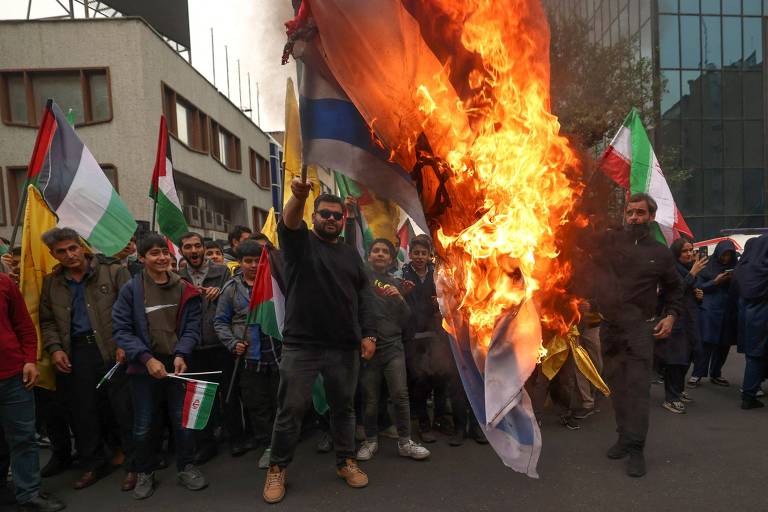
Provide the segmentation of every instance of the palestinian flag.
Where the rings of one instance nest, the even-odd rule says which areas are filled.
[[[165,116],[161,116],[156,158],[149,195],[156,203],[157,210],[156,215],[159,232],[172,240],[177,246],[180,242],[180,237],[189,231],[178,197],[173,177],[173,169],[171,157],[171,151],[169,142]]]
[[[642,192],[649,194],[658,204],[655,220],[655,235],[658,240],[667,245],[684,234],[692,238],[692,234],[676,205],[637,109],[633,108],[602,157],[601,168],[612,180],[631,194]]]
[[[183,428],[198,430],[204,429],[209,419],[216,396],[218,384],[214,382],[200,381],[190,379],[183,381],[186,389],[182,413],[182,424]]]
[[[59,107],[52,100],[48,100],[29,167],[27,181],[37,187],[48,206],[58,219],[57,226],[74,228],[94,249],[111,256],[123,249],[133,235],[137,226],[135,220],[91,153],[67,122],[66,117]]]
[[[398,231],[397,235],[399,244],[397,259],[403,264],[410,262],[409,253],[410,241],[414,235],[414,231],[408,218],[405,221]]]
[[[285,313],[285,300],[277,281],[272,273],[267,248],[262,251],[249,304],[248,324],[257,324],[263,333],[274,338],[282,341],[282,335]]]
[[[361,258],[366,261],[369,249],[374,239],[374,235],[363,213],[363,207],[373,201],[368,190],[363,187],[353,180],[338,172],[334,172],[335,180],[340,192],[341,197],[353,196],[358,202],[358,206],[356,214],[356,223],[355,244]]]

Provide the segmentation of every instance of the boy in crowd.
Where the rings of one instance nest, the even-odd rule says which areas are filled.
[[[205,259],[214,263],[221,265],[225,265],[225,262],[223,250],[220,244],[215,241],[210,240],[205,243]]]
[[[253,240],[246,240],[238,246],[238,255],[241,272],[225,285],[219,300],[214,324],[219,341],[240,360],[239,377],[240,397],[253,429],[255,446],[265,448],[259,461],[259,468],[266,469],[269,463],[272,428],[277,408],[277,395],[279,384],[279,363],[281,348],[280,342],[261,332],[259,326],[248,324],[249,305],[262,251],[269,248]]]
[[[159,412],[159,406],[163,398],[167,400],[171,423],[174,429],[177,465],[177,481],[189,490],[199,490],[208,486],[205,477],[193,464],[193,431],[182,427],[182,413],[186,387],[182,381],[168,378],[168,373],[184,374],[193,349],[199,343],[201,335],[201,298],[196,288],[170,271],[172,257],[164,238],[154,232],[142,238],[139,247],[139,254],[145,269],[123,287],[113,310],[113,337],[126,353],[134,416],[134,436],[136,467],[139,473],[134,492],[135,499],[149,498],[154,492],[154,472],[155,463],[154,444],[150,434],[153,420]]]
[[[430,454],[427,449],[411,440],[409,402],[406,373],[404,349],[402,339],[403,329],[410,316],[410,310],[397,287],[397,282],[388,273],[394,259],[395,251],[394,245],[388,240],[381,238],[373,241],[368,258],[372,270],[371,283],[375,298],[375,306],[378,313],[378,330],[377,349],[371,360],[363,363],[360,380],[364,399],[364,422],[366,438],[357,452],[357,459],[363,461],[371,459],[378,450],[377,425],[381,380],[385,380],[390,397],[394,404],[395,418],[398,435],[398,455],[418,460],[427,458]]]

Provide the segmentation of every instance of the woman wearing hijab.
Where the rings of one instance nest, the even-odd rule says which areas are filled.
[[[667,339],[657,341],[656,353],[664,365],[665,402],[661,406],[673,413],[680,414],[687,412],[684,402],[690,401],[684,390],[685,376],[691,363],[693,350],[700,338],[698,299],[704,295],[698,287],[698,276],[707,264],[707,257],[700,258],[695,255],[692,242],[682,237],[672,243],[670,249],[676,261],[676,268],[682,278],[684,291],[681,314],[677,319],[670,335]]]
[[[745,247],[744,255],[734,273],[734,284],[738,298],[738,349],[745,354],[746,363],[742,388],[742,409],[751,409],[763,407],[765,405],[756,398],[768,364],[768,235],[763,235],[757,238],[749,240]]]
[[[704,294],[700,308],[701,343],[695,361],[692,377],[688,381],[690,386],[694,387],[698,385],[703,377],[709,376],[711,383],[721,386],[730,386],[729,382],[721,376],[721,370],[730,349],[731,341],[729,336],[724,336],[724,323],[728,302],[731,274],[737,262],[737,255],[734,243],[729,240],[723,240],[717,244],[713,254],[699,276]]]

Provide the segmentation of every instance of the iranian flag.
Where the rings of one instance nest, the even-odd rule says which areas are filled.
[[[285,300],[277,281],[272,272],[267,249],[265,247],[260,258],[249,305],[248,324],[258,324],[262,333],[282,341],[282,335],[285,313]]]
[[[56,215],[58,227],[71,227],[94,248],[108,256],[116,254],[128,244],[137,227],[135,220],[92,154],[68,123],[65,115],[54,101],[49,99],[44,112],[28,171],[27,182],[37,187],[50,210]]]
[[[601,168],[612,180],[631,194],[643,192],[649,194],[658,204],[654,234],[659,241],[668,245],[683,234],[692,238],[692,234],[676,205],[637,109],[633,108],[602,157]]]
[[[159,232],[167,237],[177,246],[180,242],[180,237],[189,230],[179,201],[173,177],[173,169],[165,115],[161,116],[156,158],[149,195],[156,203],[156,215]]]
[[[183,428],[198,430],[204,429],[209,419],[213,405],[215,401],[218,384],[214,382],[200,381],[185,378],[184,383],[186,390],[183,406],[182,415],[182,424]]]

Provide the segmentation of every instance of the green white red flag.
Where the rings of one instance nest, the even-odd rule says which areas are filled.
[[[199,381],[191,379],[184,379],[183,383],[186,389],[182,413],[182,427],[190,429],[199,430],[204,429],[208,422],[215,399],[218,386],[216,382]]]
[[[167,237],[177,246],[180,242],[180,237],[189,231],[178,197],[173,176],[173,169],[165,115],[161,116],[156,159],[149,195],[156,203],[156,212],[158,231]]]
[[[602,158],[601,167],[604,173],[620,186],[632,194],[642,192],[649,194],[658,204],[654,234],[659,241],[668,245],[683,234],[692,238],[692,234],[676,205],[669,187],[637,110],[633,108],[606,150]]]
[[[282,335],[285,313],[285,300],[277,281],[272,272],[267,249],[265,248],[262,252],[259,262],[249,305],[248,324],[258,324],[262,333],[282,341]]]
[[[397,259],[404,264],[410,262],[409,253],[410,241],[414,235],[414,231],[408,218],[405,221],[398,231],[397,235],[398,237],[398,252]]]

